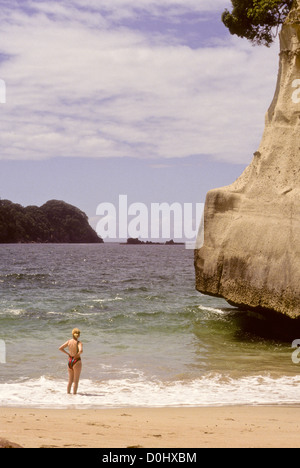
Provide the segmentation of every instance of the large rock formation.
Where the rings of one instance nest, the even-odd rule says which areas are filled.
[[[265,129],[260,146],[251,163],[240,177],[232,185],[210,191],[207,195],[204,216],[204,245],[195,251],[196,287],[202,293],[225,298],[231,304],[248,308],[267,309],[283,313],[293,318],[300,316],[300,0],[296,0],[280,34],[280,63],[276,93],[266,116]]]

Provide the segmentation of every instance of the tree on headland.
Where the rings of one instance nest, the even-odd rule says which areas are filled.
[[[222,15],[222,20],[224,24],[229,30],[231,34],[250,40],[253,44],[262,45],[269,47],[272,43],[277,35],[279,29],[285,20],[292,7],[294,0],[231,0],[233,8],[231,12],[226,9]]]
[[[103,243],[103,241],[92,228],[89,224],[86,214],[77,208],[62,201],[54,200],[50,200],[41,207],[33,206],[24,207],[8,200],[1,200],[0,205],[0,243],[27,243],[31,242],[42,243]]]

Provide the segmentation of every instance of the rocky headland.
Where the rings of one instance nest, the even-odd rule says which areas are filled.
[[[202,247],[195,250],[196,289],[202,293],[225,298],[232,305],[264,311],[274,311],[292,318],[300,317],[300,0],[296,0],[293,7],[282,28],[280,35],[280,61],[277,85],[274,98],[266,115],[265,128],[261,143],[251,163],[237,180],[232,185],[207,192],[204,215],[204,242]]]
[[[103,241],[92,228],[89,224],[86,214],[77,208],[62,201],[56,200],[51,200],[40,207],[34,206],[25,207],[7,200],[0,200],[0,243],[103,243]]]

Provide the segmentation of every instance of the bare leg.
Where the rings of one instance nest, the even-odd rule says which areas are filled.
[[[82,363],[83,362],[79,361],[73,366],[73,370],[74,378],[73,380],[74,384],[73,389],[73,393],[76,394],[77,392],[79,380],[82,368]]]
[[[67,393],[69,394],[71,391],[71,387],[73,383],[74,379],[74,371],[69,368],[68,367],[68,372],[69,378],[67,388]]]

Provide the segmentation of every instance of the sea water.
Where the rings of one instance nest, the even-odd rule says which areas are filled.
[[[99,244],[95,245],[77,244],[17,244],[0,246],[0,340],[5,346],[5,363],[0,359],[0,406],[38,407],[43,408],[107,408],[133,406],[215,406],[243,404],[297,404],[300,400],[300,388],[299,365],[292,358],[291,342],[260,336],[259,327],[254,331],[244,327],[245,319],[260,322],[255,315],[231,307],[222,299],[202,295],[195,290],[193,251],[181,246]],[[67,358],[57,348],[71,337],[71,330],[75,327],[80,328],[83,347],[81,378],[77,395],[67,395]],[[300,338],[295,332],[294,340]]]

